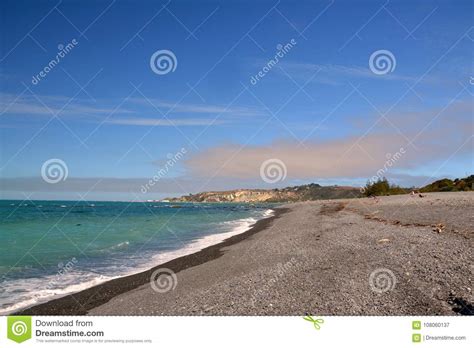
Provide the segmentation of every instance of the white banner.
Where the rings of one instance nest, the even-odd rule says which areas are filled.
[[[0,347],[17,347],[19,342],[24,347],[56,347],[79,346],[98,347],[124,345],[130,346],[171,347],[196,346],[217,347],[296,347],[301,344],[315,346],[319,344],[344,347],[354,346],[367,347],[391,347],[428,346],[453,347],[474,346],[473,335],[474,319],[470,317],[342,317],[335,316],[321,317],[201,317],[126,317],[86,317],[36,316],[30,317],[13,316],[1,318],[1,330]]]

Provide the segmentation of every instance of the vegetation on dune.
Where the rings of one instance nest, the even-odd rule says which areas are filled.
[[[452,180],[446,178],[444,179],[438,180],[430,184],[420,188],[403,188],[389,183],[389,181],[385,178],[381,178],[374,182],[367,182],[366,186],[364,187],[363,192],[366,196],[378,196],[402,194],[409,193],[413,191],[417,191],[425,193],[428,192],[445,192],[468,191],[474,190],[474,175],[471,175],[465,178]]]
[[[439,192],[462,191],[469,191],[474,189],[474,175],[471,175],[465,178],[452,180],[446,178],[439,180],[427,185],[420,189],[421,192]]]
[[[368,181],[366,185],[363,190],[363,193],[367,196],[379,196],[388,195],[405,194],[411,192],[412,188],[402,188],[396,185],[390,184],[386,178],[379,178],[377,181],[373,182]]]

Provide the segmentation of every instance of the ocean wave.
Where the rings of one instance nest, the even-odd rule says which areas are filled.
[[[257,221],[274,215],[274,210],[268,209],[252,217],[218,223],[219,228],[217,233],[207,235],[192,241],[180,249],[144,257],[147,261],[138,265],[111,265],[94,270],[80,271],[74,270],[58,276],[57,274],[43,277],[3,281],[0,296],[0,315],[5,315],[42,303],[70,294],[75,293],[110,280],[144,271],[171,260],[197,252],[205,248],[219,243],[231,237],[245,232],[254,226]],[[123,241],[103,250],[110,250],[128,247],[130,241]]]
[[[0,293],[0,301],[3,305],[0,309],[0,315],[7,315],[19,310],[69,294],[78,292],[115,278],[120,276],[106,276],[93,273],[77,272],[71,272],[60,277],[53,275],[39,278],[21,279],[5,282],[2,286],[2,290]],[[83,279],[79,283],[78,279]],[[30,289],[35,289],[33,293]]]
[[[123,241],[125,242],[121,242],[106,249],[109,250],[114,250],[128,247],[129,243],[129,241]]]
[[[217,244],[231,237],[245,232],[252,228],[255,223],[261,219],[270,217],[274,215],[275,211],[271,209],[269,209],[260,214],[262,215],[254,219],[253,217],[224,222],[218,223],[227,227],[225,232],[204,236],[177,250],[169,252],[161,253],[153,257],[153,265],[164,263],[180,257],[192,254],[212,245]]]

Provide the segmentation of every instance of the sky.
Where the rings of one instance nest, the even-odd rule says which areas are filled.
[[[326,185],[362,186],[368,180],[383,176],[402,186],[424,185],[442,177],[457,178],[474,173],[474,128],[473,5],[471,1],[145,1],[5,1],[1,2],[0,91],[0,199],[54,199],[123,200],[155,199],[210,190],[283,187],[314,182]]]

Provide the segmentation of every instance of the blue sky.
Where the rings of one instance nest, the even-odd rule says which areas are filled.
[[[419,185],[441,177],[460,177],[473,172],[473,37],[473,2],[423,1],[318,1],[314,2],[232,1],[61,1],[2,1],[0,125],[0,158],[3,198],[77,198],[78,192],[92,199],[161,198],[165,196],[205,190],[248,187],[280,187],[302,183],[361,185],[385,166],[384,175],[402,185]],[[45,183],[41,175],[41,167],[48,159],[61,159],[67,166],[67,178],[56,184]],[[285,167],[284,179],[270,185],[260,175],[261,164],[267,159],[280,159]],[[160,50],[172,51],[175,71],[157,75],[150,66],[151,55]],[[372,54],[382,49],[391,52],[393,71],[378,75],[370,69],[369,61]],[[144,194],[140,187],[161,170],[155,186]],[[54,59],[57,63],[36,84],[31,81]],[[405,153],[387,169],[386,161],[402,147]],[[71,42],[75,43],[68,53],[57,59],[57,54]],[[186,153],[170,165],[165,162],[173,158],[184,148]],[[283,47],[287,47],[276,64],[270,63]],[[267,69],[256,84],[250,78]]]

